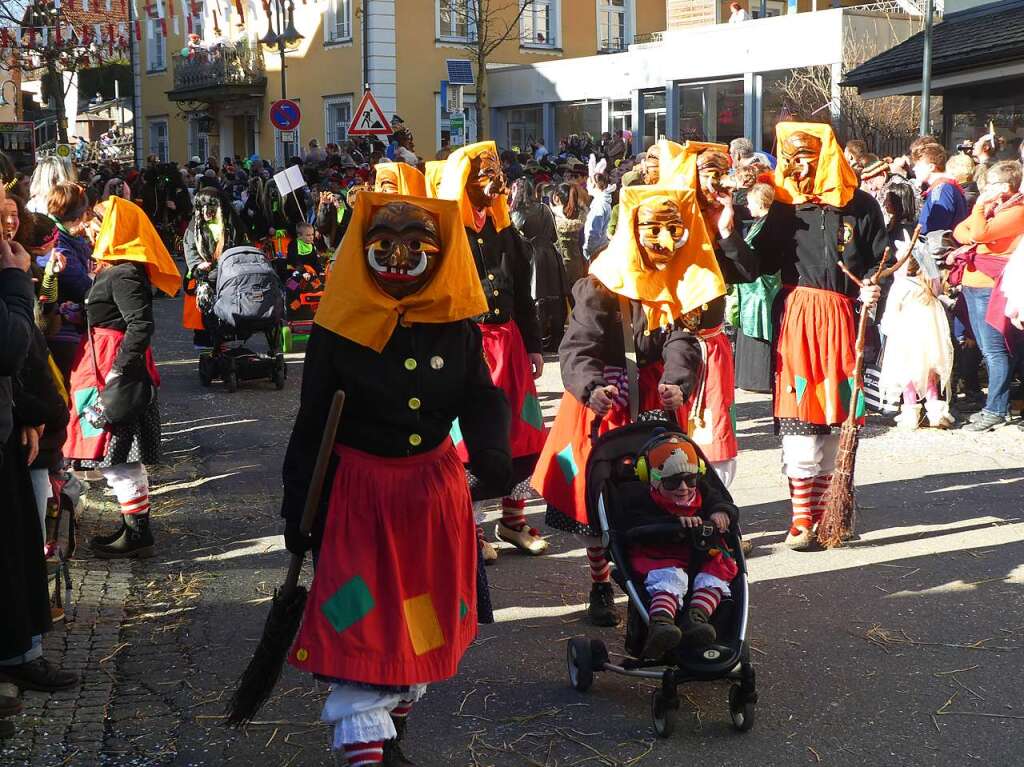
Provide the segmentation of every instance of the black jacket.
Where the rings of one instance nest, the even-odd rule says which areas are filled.
[[[497,233],[489,216],[481,233],[467,227],[466,232],[489,307],[489,312],[474,319],[481,324],[498,324],[514,320],[518,326],[528,353],[541,353],[542,345],[532,292],[533,267],[528,247],[514,227],[510,226]]]
[[[604,366],[625,367],[625,355],[618,296],[605,288],[595,277],[589,276],[578,281],[573,290],[575,305],[568,328],[559,348],[563,384],[580,402],[586,404],[593,389],[605,385]],[[678,385],[687,399],[692,394],[702,365],[702,355],[697,337],[678,325],[669,330],[661,329],[648,333],[641,302],[631,300],[634,342],[640,367],[661,361],[666,365],[660,383]]]
[[[283,464],[284,496],[281,515],[296,524],[300,518],[330,404],[336,389],[345,390],[346,398],[336,442],[375,455],[387,457],[406,457],[433,450],[448,437],[454,420],[458,418],[473,472],[487,483],[503,484],[511,474],[509,438],[510,414],[503,392],[493,385],[483,356],[481,332],[470,320],[452,323],[398,326],[380,354],[314,324],[306,350],[300,405]]]
[[[59,468],[60,451],[63,444],[69,419],[69,408],[60,394],[50,370],[48,350],[44,336],[38,329],[34,328],[31,346],[22,368],[14,380],[14,418],[17,425],[46,426],[40,442],[39,454],[31,468]]]
[[[134,262],[121,262],[99,272],[86,299],[86,311],[89,324],[93,328],[110,328],[126,333],[111,369],[121,374],[140,375],[145,369],[145,355],[150,345],[155,328],[153,309],[152,288],[144,265]]]
[[[858,189],[849,203],[841,209],[809,203],[798,205],[774,203],[754,244],[759,260],[761,274],[769,275],[781,270],[782,284],[831,290],[853,297],[859,290],[836,265],[840,259],[857,278],[867,275],[880,261],[888,242],[881,208],[869,194]]]
[[[29,352],[35,329],[33,314],[34,294],[31,279],[27,273],[11,268],[0,270],[0,356],[0,447],[6,443],[13,429],[12,408],[13,404],[12,377],[18,374]]]

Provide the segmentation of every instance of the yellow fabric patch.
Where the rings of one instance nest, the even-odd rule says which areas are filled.
[[[403,609],[409,636],[416,654],[421,655],[445,645],[445,641],[440,624],[429,592],[403,601]]]

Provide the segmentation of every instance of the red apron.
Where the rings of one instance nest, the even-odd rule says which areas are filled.
[[[848,415],[854,380],[856,326],[851,299],[834,291],[805,287],[790,288],[786,292],[775,351],[774,417],[800,420],[812,424],[835,426],[843,423]],[[862,391],[856,404],[858,417],[865,413]]]
[[[183,302],[182,325],[186,329],[203,331],[205,327],[202,314],[198,307],[195,293],[197,284],[194,278],[187,279],[187,281],[183,295]]]
[[[340,460],[333,482],[323,539],[301,627],[288,661],[301,670],[334,678],[379,685],[400,686],[439,681],[455,675],[460,659],[476,636],[476,535],[470,496],[463,467],[449,439],[433,450],[410,458],[382,458],[344,446],[335,447]]]
[[[567,516],[582,524],[589,524],[586,506],[585,469],[591,449],[591,429],[596,413],[581,403],[570,392],[564,392],[557,415],[539,458],[531,482],[532,487],[552,506]],[[659,362],[639,368],[639,412],[661,409],[658,387],[663,370],[663,364]],[[603,418],[598,432],[602,434],[630,423],[628,405],[616,404]],[[686,423],[687,410],[685,405],[676,412],[680,423]]]
[[[73,360],[68,389],[71,405],[70,420],[67,429],[67,437],[62,449],[65,458],[80,460],[99,460],[105,456],[111,434],[108,428],[97,429],[87,422],[83,416],[84,411],[98,400],[97,376],[101,379],[105,378],[113,366],[124,337],[124,332],[107,328],[92,328],[92,334],[96,351],[95,373],[92,348],[88,335],[84,335]],[[146,352],[145,359],[147,370],[155,386],[159,387],[160,381],[150,346]]]
[[[739,452],[735,434],[734,411],[735,369],[731,345],[721,325],[713,329],[700,331],[699,335],[705,362],[702,373],[702,381],[689,404],[691,419],[688,427],[689,435],[700,447],[709,461],[725,461],[735,458]]]
[[[512,321],[500,324],[480,324],[484,356],[491,374],[493,383],[504,391],[510,408],[511,416],[510,446],[512,459],[539,454],[544,445],[547,432],[526,349],[517,325]],[[469,457],[463,441],[458,421],[453,426],[451,435],[463,463],[469,463]]]

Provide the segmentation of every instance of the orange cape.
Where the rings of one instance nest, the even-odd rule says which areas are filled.
[[[422,198],[427,196],[426,191],[426,181],[423,173],[416,168],[404,162],[380,162],[375,167],[375,179],[374,192],[381,192],[381,182],[384,177],[391,177],[398,189],[398,194]]]
[[[494,141],[482,141],[462,147],[451,154],[445,164],[437,192],[437,198],[457,201],[460,206],[464,227],[474,227],[473,209],[466,192],[466,186],[471,169],[472,160],[487,151],[493,152],[495,157],[500,157]],[[501,231],[511,225],[507,196],[502,194],[492,202],[487,211],[497,231]]]
[[[144,263],[151,284],[169,296],[175,296],[181,286],[181,276],[175,263],[145,212],[135,204],[119,197],[110,197],[107,203],[105,215],[94,248],[93,259],[105,261],[132,261]]]
[[[840,208],[849,203],[859,185],[858,178],[846,159],[835,137],[831,127],[825,124],[813,123],[779,122],[776,127],[779,158],[775,171],[776,201],[795,205],[812,202]],[[795,132],[804,132],[817,138],[823,142],[815,176],[813,191],[809,196],[799,192],[794,181],[784,176],[787,164],[782,155],[783,142]]]
[[[669,326],[685,314],[725,294],[725,285],[693,190],[669,189],[658,186],[631,186],[620,190],[620,223],[607,249],[592,262],[589,272],[612,292],[642,302],[649,329]],[[667,196],[680,206],[683,221],[689,225],[688,240],[664,270],[645,270],[636,233],[638,210],[647,200]]]
[[[378,352],[386,345],[400,319],[407,323],[448,323],[487,313],[488,308],[456,202],[363,191],[357,197],[348,230],[337,252],[332,272],[314,321],[324,328]],[[435,217],[442,245],[439,263],[431,280],[419,292],[401,299],[395,299],[380,289],[370,273],[363,240],[375,211],[381,207],[394,202],[405,202],[427,211]]]

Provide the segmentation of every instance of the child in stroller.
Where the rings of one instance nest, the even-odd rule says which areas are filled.
[[[614,567],[611,577],[629,597],[625,644],[627,657],[613,664],[604,641],[582,637],[570,638],[566,651],[570,684],[581,693],[591,686],[595,673],[607,672],[661,681],[651,701],[656,735],[669,737],[679,705],[678,686],[691,681],[733,680],[728,703],[734,727],[742,732],[752,728],[757,693],[747,637],[748,591],[736,508],[726,488],[695,443],[667,420],[647,420],[617,428],[599,436],[592,430],[593,446],[586,464],[586,505],[590,526],[599,531]]]
[[[281,276],[285,291],[286,309],[286,323],[283,333],[283,350],[291,352],[295,340],[308,340],[313,318],[323,295],[325,277],[322,256],[323,249],[315,233],[314,227],[306,222],[296,226],[296,237],[289,243],[284,265],[284,271]]]

